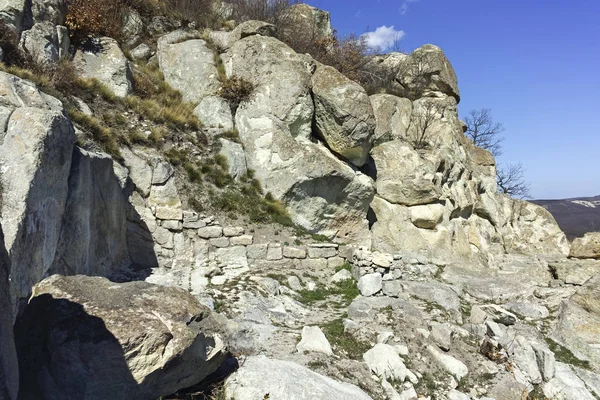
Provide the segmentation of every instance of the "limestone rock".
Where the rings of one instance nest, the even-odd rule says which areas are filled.
[[[277,29],[275,25],[261,21],[255,20],[249,20],[241,23],[232,30],[230,34],[229,40],[229,44],[233,44],[234,42],[252,35],[257,35],[275,37],[277,33]]]
[[[513,359],[516,365],[528,381],[532,384],[540,384],[542,381],[542,376],[539,370],[535,352],[531,345],[524,337],[517,335],[512,345]]]
[[[416,227],[424,229],[434,229],[442,220],[443,215],[444,211],[444,206],[440,204],[431,204],[429,205],[423,205],[411,207],[409,208],[411,221]]]
[[[247,167],[243,147],[241,144],[237,143],[221,138],[219,140],[221,147],[219,154],[223,155],[227,161],[229,175],[237,180],[245,176],[247,172]]]
[[[128,48],[132,48],[136,46],[140,43],[144,28],[144,22],[139,13],[135,9],[131,8],[127,8],[122,12],[121,17],[122,21],[121,22],[122,29],[121,30],[122,35],[121,40]]]
[[[49,273],[54,274],[72,275],[77,274],[101,276],[107,277],[113,273],[130,265],[129,250],[127,243],[126,202],[113,169],[113,161],[108,155],[91,153],[76,147],[73,153],[68,186],[68,194],[55,259]]]
[[[285,11],[284,18],[288,23],[284,25],[282,34],[283,36],[295,34],[297,32],[302,32],[308,36],[312,42],[325,39],[330,39],[333,37],[329,12],[321,10],[304,3],[294,4]],[[285,28],[290,27],[290,32]]]
[[[460,380],[468,374],[468,369],[466,365],[461,361],[447,354],[442,353],[433,346],[428,346],[427,349],[428,352],[439,365],[451,374],[458,380]]]
[[[568,364],[561,363],[557,363],[556,368],[556,376],[547,383],[543,385],[543,390],[544,396],[550,399],[581,400],[594,400],[596,397],[588,391],[585,384],[572,370]]]
[[[218,74],[214,60],[212,51],[207,46],[205,41],[200,39],[194,39],[176,43],[170,43],[160,38],[157,53],[160,68],[165,77],[165,81],[171,86],[182,93],[183,99],[189,102],[196,103],[200,102],[204,97],[215,94],[219,87]],[[166,36],[173,35],[172,33]]]
[[[68,4],[67,0],[31,0],[31,9],[33,20],[36,22],[49,22],[55,25],[64,25],[68,11]]]
[[[40,280],[52,265],[58,242],[67,196],[68,180],[75,137],[72,125],[62,112],[50,110],[45,108],[17,107],[11,114],[4,140],[0,148],[0,156],[3,166],[2,183],[3,187],[2,220],[6,248],[10,255],[11,263],[11,282],[14,299],[27,297],[32,286]],[[27,99],[26,92],[15,91],[13,95],[20,96],[18,100],[35,105]],[[15,86],[20,86],[21,82],[13,81],[16,85],[7,87],[0,80],[0,92],[7,90],[15,90]],[[22,89],[28,89],[28,85],[21,85]],[[7,77],[3,73],[0,78]]]
[[[311,74],[314,69],[314,63],[308,56],[296,54],[286,45],[273,38],[254,35],[236,42],[222,57],[228,76],[240,76],[256,85],[252,100],[242,103],[236,112],[236,124],[246,155],[247,167],[254,170],[264,189],[286,204],[294,222],[313,232],[370,244],[366,214],[373,195],[372,180],[366,176],[356,172],[329,153],[323,146],[310,142],[313,108],[310,92]]]
[[[210,311],[185,290],[171,287],[158,286],[143,282],[116,284],[103,278],[78,276],[68,277],[54,275],[34,287],[34,294],[16,327],[22,379],[21,394],[26,398],[44,398],[49,392],[58,398],[96,399],[101,398],[129,398],[146,399],[157,398],[198,382],[215,371],[225,358],[226,349],[219,335],[214,333],[215,323],[210,316]]]
[[[372,371],[378,376],[383,379],[403,382],[407,375],[407,369],[402,360],[392,346],[380,343],[377,344],[363,355],[364,360]]]
[[[39,63],[42,64],[54,63],[58,61],[60,56],[60,50],[58,33],[59,33],[56,26],[50,22],[42,22],[36,24],[29,30],[25,31],[22,33],[20,45],[25,51],[28,54]],[[65,39],[61,37],[61,44]]]
[[[432,203],[441,197],[441,188],[436,179],[436,171],[438,167],[433,161],[427,159],[402,141],[394,140],[382,144],[374,148],[371,153],[377,169],[376,189],[378,196],[392,203],[411,206]]]
[[[371,398],[356,386],[346,383],[342,383],[314,372],[304,367],[288,361],[273,360],[263,356],[251,356],[246,358],[240,368],[226,380],[225,385],[226,397],[238,400],[254,400],[262,398],[268,393],[270,399],[277,400],[291,399],[302,400],[312,400],[316,399],[329,400],[347,399],[352,400],[370,400]],[[302,382],[301,386],[297,382]]]
[[[575,238],[571,245],[570,257],[578,258],[583,259],[600,259],[600,232],[591,232],[585,234],[584,238]]]
[[[10,27],[14,29],[14,32],[18,34],[21,29],[21,25],[25,10],[26,0],[2,0],[0,3],[0,18]]]
[[[373,295],[377,293],[382,290],[382,278],[381,274],[377,273],[368,274],[361,277],[358,282],[358,288],[363,296],[368,297]]]
[[[318,326],[305,326],[302,331],[302,339],[295,348],[300,352],[316,352],[321,353],[332,356],[333,352],[329,342],[321,330]]]
[[[366,68],[378,76],[390,77],[388,90],[392,92],[414,100],[426,96],[434,96],[445,95],[454,97],[458,101],[460,96],[455,72],[442,50],[436,46],[428,44],[413,51],[410,55],[394,52],[381,56],[376,56],[367,64]]]
[[[406,98],[402,98],[388,94],[375,94],[370,97],[376,121],[376,125],[374,135],[374,145],[376,146],[386,142],[399,139],[406,140],[412,112],[412,102]]]
[[[9,257],[4,245],[4,236],[0,225],[0,307],[3,311],[0,315],[0,398],[10,400],[16,400],[18,389],[18,370],[17,357],[14,343],[12,302],[9,283],[10,263]]]
[[[225,130],[232,130],[234,127],[233,119],[231,109],[226,100],[218,96],[208,95],[202,99],[194,110],[194,114],[198,117],[204,126],[221,128]]]
[[[152,51],[150,47],[146,44],[142,43],[130,51],[130,53],[131,57],[135,60],[147,61],[150,57],[152,55]]]
[[[347,159],[356,166],[361,166],[365,163],[372,145],[372,138],[375,127],[375,119],[371,102],[364,89],[358,84],[352,81],[330,66],[319,65],[312,79],[315,108],[315,122],[317,131],[331,150]]]
[[[120,97],[124,97],[130,94],[133,88],[132,83],[132,75],[129,63],[127,59],[121,50],[116,40],[106,37],[100,37],[96,42],[93,50],[78,50],[73,61],[78,72],[83,78],[97,79],[113,91],[116,96]]]
[[[127,147],[121,148],[121,153],[125,166],[129,169],[130,177],[137,189],[144,198],[149,196],[152,183],[153,173],[152,169],[146,160],[135,153]]]

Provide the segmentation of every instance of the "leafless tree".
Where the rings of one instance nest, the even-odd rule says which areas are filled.
[[[515,163],[511,164],[506,164],[497,167],[497,183],[499,191],[513,197],[522,198],[520,199],[530,198],[529,190],[530,190],[529,184],[524,177],[524,166],[520,163]]]
[[[502,154],[501,144],[503,140],[503,137],[499,135],[505,130],[501,123],[495,123],[492,118],[490,109],[483,108],[479,110],[471,110],[464,120],[467,126],[467,130],[465,134],[472,140],[475,145],[491,152],[496,157]]]
[[[412,123],[415,130],[412,139],[413,145],[415,149],[424,149],[430,147],[433,133],[432,128],[433,123],[439,118],[438,114],[441,110],[437,103],[428,102],[419,109],[416,115],[413,116]]]
[[[300,2],[297,0],[230,0],[229,3],[233,5],[234,13],[233,17],[236,21],[257,20],[268,22],[278,26],[282,23],[282,19],[285,18],[285,11],[292,5]]]

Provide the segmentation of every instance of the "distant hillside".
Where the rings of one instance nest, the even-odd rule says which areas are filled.
[[[532,202],[542,206],[552,213],[560,226],[570,240],[574,238],[583,236],[587,232],[600,231],[600,195],[594,197],[565,199],[561,200],[533,200]]]

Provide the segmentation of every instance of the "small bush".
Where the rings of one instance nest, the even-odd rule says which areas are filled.
[[[231,0],[229,1],[234,7],[233,19],[237,21],[258,20],[271,23],[277,25],[281,23],[285,15],[284,11],[294,4],[299,3],[299,1],[293,0]]]
[[[122,0],[70,0],[65,24],[68,28],[73,39],[80,42],[85,42],[88,38],[103,35],[118,39],[121,34],[121,14],[124,4]]]
[[[219,95],[228,101],[232,110],[236,110],[241,102],[247,100],[252,94],[255,88],[254,84],[238,76],[233,76],[222,80],[222,85],[219,91]]]

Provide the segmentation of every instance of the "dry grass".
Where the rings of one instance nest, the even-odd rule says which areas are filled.
[[[71,37],[78,42],[86,41],[89,37],[95,37],[103,35],[118,39],[121,35],[121,15],[124,4],[122,0],[70,0],[65,24],[69,29]]]
[[[249,99],[255,89],[255,85],[252,83],[238,76],[234,76],[221,80],[221,87],[219,90],[218,94],[226,100],[227,100],[232,110],[235,111],[241,102]]]

